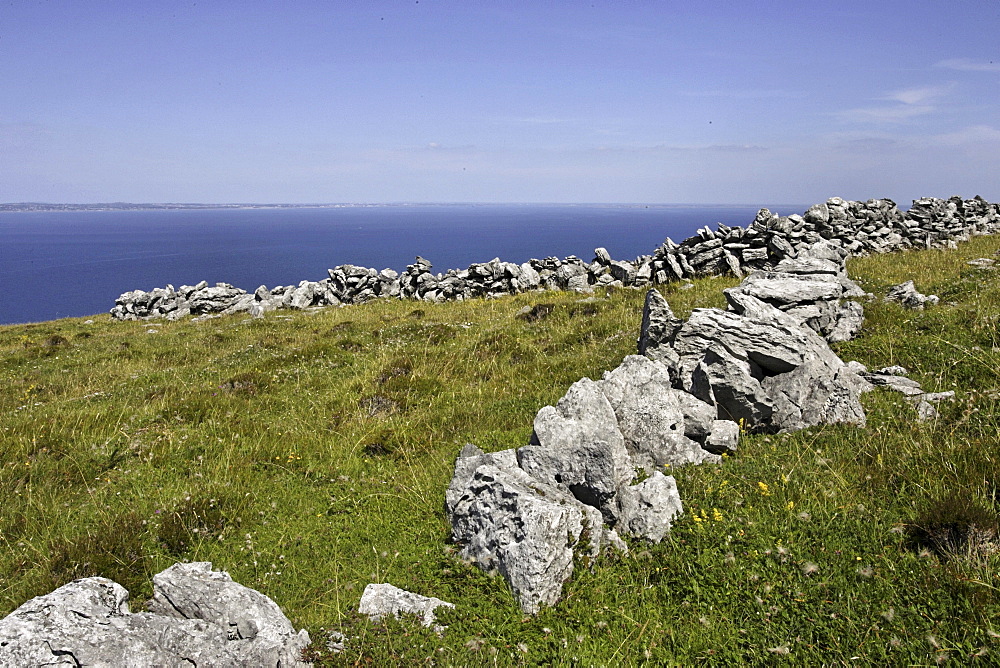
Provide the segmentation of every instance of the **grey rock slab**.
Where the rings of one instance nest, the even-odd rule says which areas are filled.
[[[595,557],[599,552],[604,530],[600,510],[581,503],[558,487],[541,482],[518,468],[502,469],[486,464],[476,470],[451,514],[452,538],[460,547],[460,555],[486,571],[498,571],[508,583],[523,612],[536,614],[542,606],[554,604],[561,595],[563,583],[572,575],[574,564],[574,550],[579,547]]]
[[[864,323],[864,310],[861,303],[853,301],[843,301],[836,313],[836,318],[833,325],[825,335],[826,340],[831,343],[841,342],[854,339],[860,332]]]
[[[774,271],[780,273],[787,273],[803,275],[823,274],[838,277],[844,274],[843,263],[819,257],[800,257],[798,258],[787,258],[782,260],[775,266]]]
[[[695,309],[676,335],[674,348],[680,357],[679,372],[684,383],[709,349],[731,357],[752,362],[762,370],[763,375],[783,373],[791,370],[802,364],[809,355],[837,359],[826,344],[816,333],[801,327],[795,319],[757,300],[743,298],[744,314],[711,309]]]
[[[165,615],[158,612],[130,613],[128,592],[118,584],[105,578],[94,577],[77,580],[25,603],[0,622],[0,665],[19,666],[52,665],[81,666],[175,666],[198,665],[236,666],[301,666],[300,652],[310,641],[305,630],[297,634],[272,601],[257,592],[252,593],[271,604],[279,618],[255,618],[255,612],[268,607],[255,600],[251,605],[254,609],[229,616],[215,614],[223,603],[217,600],[217,592],[209,588],[188,601],[190,618],[175,608]],[[273,633],[279,627],[286,631],[282,636]]]
[[[675,480],[672,476],[667,476],[657,470],[640,483],[625,487],[620,491],[622,516],[619,528],[625,530],[629,534],[657,544],[670,531],[672,520],[684,511]]]
[[[843,267],[843,265],[850,253],[844,245],[838,241],[825,239],[806,246],[800,255],[807,258],[813,258],[831,261]]]
[[[709,451],[718,455],[735,453],[738,447],[740,433],[739,424],[730,420],[714,420],[709,434],[704,443],[704,448]]]
[[[718,462],[718,457],[705,450],[696,442],[686,436],[685,417],[681,396],[685,393],[672,387],[669,370],[663,364],[638,355],[625,357],[620,367],[604,374],[600,387],[613,409],[627,448],[634,464],[650,472],[658,467],[697,464],[707,461]]]
[[[684,322],[674,315],[668,303],[656,289],[651,289],[646,292],[638,341],[638,354],[647,355],[655,359],[657,350],[665,347],[669,348],[677,332]]]
[[[48,594],[29,600],[0,622],[0,666],[90,666],[110,668],[121,666],[240,665],[238,656],[232,651],[225,630],[203,621],[189,620],[178,621],[147,613],[132,614],[129,609],[127,590],[107,578],[92,577],[71,582]]]
[[[719,419],[743,420],[747,429],[790,430],[827,422],[862,423],[864,414],[857,397],[863,385],[857,374],[847,368],[818,334],[801,326],[789,315],[744,293],[726,292],[732,304],[741,309],[742,313],[725,312],[714,309],[697,309],[677,334],[674,347],[681,359],[679,370],[683,387],[702,400],[717,406]]]
[[[698,363],[691,376],[690,392],[703,400],[716,406],[718,418],[745,424],[750,428],[771,425],[774,411],[774,402],[756,376],[748,360],[736,358],[722,350],[708,350]]]
[[[900,375],[887,374],[879,372],[865,374],[864,378],[873,385],[879,387],[884,387],[911,397],[925,394],[920,385],[917,381],[916,381]]]
[[[704,443],[712,431],[717,415],[716,407],[699,399],[690,393],[681,391],[676,395],[684,417],[685,436],[699,443]]]
[[[761,300],[780,305],[786,305],[837,299],[843,295],[843,289],[840,280],[837,276],[826,274],[795,274],[775,271],[771,272],[757,271],[746,277],[738,288],[733,288]]]
[[[516,450],[519,466],[537,480],[566,489],[582,502],[599,509],[613,527],[617,516],[616,494],[619,487],[629,483],[634,476],[634,465],[625,446],[624,438],[618,427],[614,410],[597,383],[584,377],[572,385],[556,405],[543,407],[535,417],[532,444]]]
[[[435,610],[439,607],[455,608],[454,604],[446,602],[438,598],[419,595],[399,588],[387,583],[377,584],[373,583],[366,586],[359,603],[358,612],[367,616],[373,621],[380,621],[383,617],[391,615],[398,619],[401,614],[411,614],[419,617],[423,626],[430,627],[435,624],[436,620]]]
[[[841,364],[838,369],[832,369],[818,360],[810,360],[791,372],[763,379],[762,386],[772,400],[774,408],[771,423],[781,431],[793,431],[821,424],[845,423],[865,427],[866,417],[859,398],[864,389],[863,381],[845,365]]]
[[[595,262],[596,262],[602,265],[608,265],[612,262],[612,258],[606,248],[600,247],[595,249],[594,253],[595,255]]]
[[[445,506],[446,514],[450,517],[458,501],[466,491],[477,469],[484,465],[491,465],[501,469],[509,469],[518,467],[516,452],[513,448],[493,453],[485,453],[474,444],[466,444],[461,451],[455,462],[453,477],[445,494]]]
[[[150,612],[176,618],[204,620],[226,630],[231,639],[252,640],[252,646],[247,644],[247,660],[260,660],[262,665],[294,665],[303,649],[310,641],[305,630],[297,634],[290,622],[274,601],[257,591],[234,582],[227,572],[213,570],[210,562],[177,563],[153,577],[154,595],[147,606]]]

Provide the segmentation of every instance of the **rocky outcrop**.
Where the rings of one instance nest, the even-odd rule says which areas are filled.
[[[796,259],[783,261],[772,271],[752,271],[739,286],[725,291],[729,309],[695,309],[687,321],[676,318],[665,299],[653,288],[647,293],[637,345],[640,355],[632,355],[598,381],[584,378],[573,384],[557,404],[538,411],[529,445],[488,455],[470,444],[461,451],[445,499],[445,509],[462,556],[486,570],[501,572],[526,613],[557,602],[564,581],[572,575],[576,551],[593,559],[608,545],[622,546],[620,537],[632,536],[654,542],[662,540],[683,508],[675,479],[663,473],[667,468],[721,461],[721,456],[737,450],[741,429],[770,432],[796,430],[815,425],[842,422],[863,425],[866,419],[858,397],[872,386],[830,349],[828,340],[847,340],[860,329],[863,311],[860,304],[844,299],[865,294],[846,276],[843,246],[821,240]],[[598,260],[606,262],[606,254],[598,250]]]
[[[154,577],[154,596],[146,613],[130,613],[128,592],[118,584],[101,576],[81,579],[65,585],[48,594],[29,600],[0,622],[0,665],[12,666],[64,665],[68,666],[243,665],[283,667],[301,665],[301,651],[311,642],[306,631],[297,632],[275,603],[261,593],[233,582],[227,573],[212,570],[210,563],[176,564]]]
[[[860,303],[844,299],[867,296],[865,292],[853,281],[847,277],[846,266],[847,252],[842,245],[823,240],[807,248],[796,258],[785,258],[770,271],[755,271],[745,278],[739,287],[727,292],[730,302],[738,308],[738,300],[732,298],[735,293],[756,298],[790,315],[831,342],[851,340],[859,331],[863,321],[863,309]]]
[[[329,270],[327,279],[301,282],[296,286],[259,287],[253,294],[224,283],[158,288],[148,292],[137,290],[121,294],[110,314],[121,321],[248,312],[256,317],[280,308],[295,309],[361,303],[378,298],[407,298],[436,302],[505,295],[540,289],[590,291],[599,287],[642,287],[702,276],[729,274],[739,277],[759,271],[799,275],[798,279],[758,276],[755,281],[769,284],[781,279],[789,289],[797,279],[816,299],[798,314],[814,328],[839,341],[856,317],[851,313],[839,314],[848,319],[837,334],[839,316],[821,307],[833,298],[834,280],[826,278],[829,268],[814,262],[796,263],[787,261],[807,258],[832,259],[825,250],[818,256],[810,249],[827,241],[841,252],[855,255],[948,245],[978,235],[1000,232],[1000,204],[991,204],[979,197],[967,200],[956,197],[946,200],[927,198],[915,200],[909,210],[901,213],[890,199],[876,199],[860,202],[833,198],[809,208],[803,215],[779,216],[762,208],[748,227],[707,226],[679,244],[668,239],[651,254],[628,261],[612,259],[606,249],[598,248],[590,264],[577,257],[533,259],[521,264],[494,260],[434,274],[430,261],[419,257],[402,272],[344,265]],[[853,287],[843,283],[841,296],[850,296]]]
[[[670,373],[662,362],[631,355],[599,382],[584,378],[572,385],[556,405],[543,407],[536,415],[531,443],[523,447],[488,454],[468,444],[456,459],[454,476],[445,496],[445,509],[462,557],[488,571],[498,572],[505,578],[525,612],[532,613],[557,601],[574,568],[575,554],[593,562],[606,548],[627,549],[620,535],[659,543],[683,508],[675,480],[659,468],[719,460],[720,453],[735,449],[739,429],[734,423],[716,419],[714,408],[671,386]],[[640,472],[645,479],[634,482]]]

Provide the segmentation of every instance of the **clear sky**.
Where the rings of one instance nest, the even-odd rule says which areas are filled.
[[[1000,198],[1000,2],[964,0],[704,1],[312,0],[285,1],[0,1],[0,202],[490,202],[809,203],[837,195],[852,199],[888,196],[903,204],[922,195]]]

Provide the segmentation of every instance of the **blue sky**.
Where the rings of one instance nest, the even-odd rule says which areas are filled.
[[[889,196],[902,204],[922,195],[1000,198],[1000,3],[964,1],[715,2],[631,1],[536,2],[423,0],[332,2],[14,2],[0,3],[0,201],[99,202],[486,202],[809,203],[837,195],[852,199]]]

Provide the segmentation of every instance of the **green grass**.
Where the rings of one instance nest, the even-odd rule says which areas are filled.
[[[3,613],[76,577],[101,574],[128,587],[137,609],[151,593],[151,576],[178,560],[206,560],[276,600],[296,626],[310,629],[318,662],[370,665],[661,664],[925,665],[944,660],[992,663],[1000,653],[998,558],[990,546],[947,533],[949,529],[995,524],[1000,498],[1000,351],[1000,271],[968,267],[964,260],[996,253],[1000,238],[978,238],[954,251],[923,251],[851,260],[850,271],[874,294],[911,277],[922,292],[940,294],[942,305],[917,313],[877,301],[866,304],[866,325],[859,339],[837,346],[839,355],[876,367],[902,363],[927,390],[957,390],[937,421],[920,423],[898,394],[867,394],[868,428],[832,426],[789,435],[747,437],[723,464],[675,470],[687,512],[660,546],[633,543],[631,553],[576,570],[562,602],[533,618],[523,617],[504,583],[456,559],[441,505],[456,453],[468,441],[490,451],[527,444],[534,414],[583,376],[598,378],[634,350],[644,294],[626,289],[586,304],[575,294],[545,293],[440,305],[386,300],[342,309],[190,322],[111,323],[106,316],[0,328],[0,482],[6,498],[0,513],[0,607]],[[449,629],[440,637],[408,620],[374,625],[354,613],[365,584],[384,581],[457,604],[440,616]],[[721,290],[736,281],[711,278],[688,290],[662,290],[679,316],[696,306],[723,306]],[[344,655],[323,652],[324,628],[352,635]],[[531,323],[515,317],[522,306],[554,304],[550,315]]]

